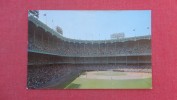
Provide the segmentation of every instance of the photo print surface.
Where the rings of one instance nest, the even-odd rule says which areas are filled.
[[[28,10],[28,54],[27,77],[27,88],[30,89],[152,89],[152,76],[151,53],[151,10]]]

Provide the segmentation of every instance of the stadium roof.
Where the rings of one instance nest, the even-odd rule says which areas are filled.
[[[36,18],[32,16],[29,16],[28,19],[28,21],[30,21],[36,25],[38,27],[40,27],[46,31],[54,36],[58,37],[58,38],[68,42],[79,43],[108,43],[121,42],[130,41],[134,41],[144,39],[151,39],[151,35],[140,36],[134,37],[125,38],[119,39],[103,40],[83,40],[71,39],[63,36],[59,33],[55,31],[42,22]]]

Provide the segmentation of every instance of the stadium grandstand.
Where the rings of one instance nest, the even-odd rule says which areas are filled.
[[[60,88],[64,88],[77,77],[79,77],[81,73],[89,71],[105,71],[109,70],[121,72],[137,72],[150,73],[152,72],[151,67],[151,35],[133,37],[117,39],[103,40],[84,40],[72,39],[65,37],[52,29],[42,22],[33,16],[29,16],[28,19],[28,68],[27,87],[30,89],[34,89],[51,87],[57,84]]]

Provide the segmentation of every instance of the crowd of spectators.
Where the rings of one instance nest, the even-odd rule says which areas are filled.
[[[118,64],[122,63],[129,64],[139,64],[137,63],[142,64],[151,63],[151,57],[149,56],[129,56],[107,57],[64,57],[52,55],[45,54],[33,53],[29,52],[28,55],[28,65],[43,64],[66,64],[64,63],[73,64]]]
[[[149,65],[127,65],[121,64],[123,65],[107,64],[90,64],[92,65],[87,64],[73,65],[64,64],[62,65],[38,65],[28,66],[28,80],[27,82],[28,88],[39,88],[50,82],[55,80],[59,80],[65,78],[67,77],[65,76],[73,77],[71,76],[73,72],[78,73],[80,73],[86,71],[104,71],[108,70],[124,72],[146,72],[151,73],[151,66]]]
[[[28,49],[40,52],[50,53],[65,56],[111,56],[116,55],[114,56],[123,55],[135,55],[146,54],[150,54],[151,52],[151,44],[150,40],[128,41],[126,42],[104,43],[77,43],[61,41],[57,41],[60,43],[57,43],[54,41],[50,43],[45,42],[47,41],[42,41],[36,37],[36,39],[30,38],[29,39]]]
[[[139,65],[136,64],[132,65],[134,64],[129,65],[123,64],[89,64],[91,65],[87,64],[89,65],[77,65],[77,69],[81,71],[85,70],[85,71],[89,70],[98,71],[105,71],[110,70],[114,71],[118,70],[116,71],[127,72],[144,72],[151,73],[151,65],[147,64]]]
[[[33,66],[28,66],[28,75],[27,82],[28,88],[39,88],[47,83],[51,81],[53,81],[57,79],[61,79],[65,77],[67,75],[71,73],[73,73],[71,72],[78,69],[73,69],[73,67],[72,66],[56,65],[31,65]]]

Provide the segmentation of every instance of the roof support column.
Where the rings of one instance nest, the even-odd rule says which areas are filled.
[[[126,67],[127,65],[127,54],[126,56]]]
[[[35,28],[34,30],[34,35],[33,33],[34,37],[33,35],[33,41],[35,45]]]

